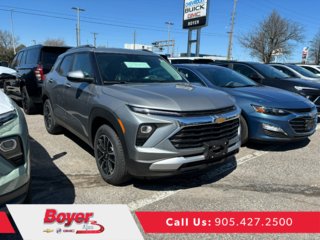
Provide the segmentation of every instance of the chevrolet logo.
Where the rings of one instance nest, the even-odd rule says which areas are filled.
[[[55,231],[52,229],[46,229],[42,231],[46,233],[51,233]]]
[[[214,123],[216,123],[220,124],[226,122],[227,119],[226,118],[218,117],[220,118],[216,118],[214,121]]]

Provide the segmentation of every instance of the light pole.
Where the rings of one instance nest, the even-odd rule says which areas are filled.
[[[99,34],[96,32],[92,32],[94,41],[94,47],[96,47],[96,36]]]
[[[80,11],[85,11],[85,10],[78,7],[73,7],[71,8],[77,12],[77,29],[76,27],[77,33],[77,46],[80,46],[81,45],[80,34]]]
[[[13,27],[14,29],[13,24],[13,9],[11,9],[11,29],[12,41],[12,45],[14,53],[14,55],[16,55],[16,51],[15,42],[14,32]]]
[[[173,27],[174,23],[172,22],[168,21],[164,23],[168,26],[168,46],[167,53],[170,54],[170,29],[172,25]]]

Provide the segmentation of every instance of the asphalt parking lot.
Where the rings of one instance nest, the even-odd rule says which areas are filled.
[[[251,144],[241,149],[240,153],[234,158],[229,159],[227,163],[198,175],[181,176],[167,179],[148,180],[144,179],[137,179],[133,180],[123,187],[116,187],[106,184],[99,175],[93,155],[92,150],[69,132],[59,135],[49,135],[45,129],[42,115],[28,115],[27,119],[31,141],[32,165],[32,186],[33,204],[127,204],[132,211],[138,210],[163,211],[320,211],[320,198],[320,129],[309,140],[294,143],[269,145]],[[275,235],[231,235],[145,235],[146,239],[276,239],[281,238]],[[320,239],[319,235],[282,235],[281,239]]]

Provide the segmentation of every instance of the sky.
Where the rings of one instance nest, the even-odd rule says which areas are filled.
[[[133,43],[134,33],[136,31],[136,43],[149,45],[154,41],[168,40],[168,26],[164,23],[169,21],[175,24],[170,29],[170,38],[176,41],[175,53],[183,53],[187,52],[187,41],[188,31],[182,29],[183,7],[183,0],[98,0],[30,0],[26,1],[16,0],[0,0],[0,30],[6,30],[11,31],[11,10],[13,10],[13,28],[15,36],[19,37],[19,42],[27,46],[43,42],[49,38],[61,38],[70,46],[76,46],[76,13],[71,7],[79,7],[86,10],[81,15],[81,44],[93,44],[93,32],[97,33],[97,45],[111,47],[123,48],[125,43]],[[241,47],[238,40],[239,36],[253,30],[260,22],[270,14],[272,10],[277,10],[283,17],[301,24],[304,28],[304,41],[296,44],[292,55],[287,61],[300,61],[303,47],[308,46],[313,37],[320,29],[320,0],[238,0],[234,32],[233,58],[240,60],[255,60],[250,55],[249,51]],[[230,29],[231,14],[233,6],[233,0],[210,0],[210,5],[208,26],[201,29],[201,42],[200,53],[227,56],[228,38],[227,33]]]

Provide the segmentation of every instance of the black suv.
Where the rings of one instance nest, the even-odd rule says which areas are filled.
[[[232,69],[261,84],[286,90],[297,93],[305,97],[311,101],[314,102],[317,107],[319,114],[320,112],[320,81],[316,80],[306,80],[298,78],[294,78],[290,77],[282,72],[269,65],[261,63],[255,62],[248,62],[226,61],[216,61],[214,64]]]
[[[18,52],[13,61],[11,67],[17,71],[17,76],[14,78],[4,80],[4,92],[12,98],[19,101],[21,100],[25,114],[36,113],[39,105],[42,103],[41,97],[42,93],[42,83],[45,78],[45,74],[50,71],[58,56],[63,53],[69,49],[69,47],[56,47],[50,46],[36,45],[34,46],[28,47]]]
[[[133,50],[79,47],[70,50],[59,56],[51,72],[47,75],[43,85],[43,104],[45,126],[49,133],[56,133],[60,130],[61,126],[69,130],[93,147],[97,165],[103,179],[112,184],[119,184],[125,181],[129,175],[138,176],[163,176],[192,171],[196,171],[202,168],[219,163],[238,152],[240,145],[240,136],[239,120],[240,110],[230,96],[220,91],[198,86],[193,86],[187,81],[165,60],[159,56],[150,52]]]

